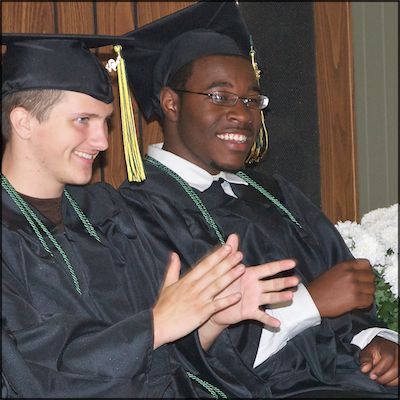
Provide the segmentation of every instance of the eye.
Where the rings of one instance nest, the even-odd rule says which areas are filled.
[[[235,95],[229,94],[231,93],[219,92],[213,92],[212,95],[212,99],[215,105],[216,104],[225,105],[229,105],[235,102]]]
[[[80,124],[85,124],[85,125],[89,123],[89,117],[83,116],[79,117],[76,118],[76,122],[78,122]]]
[[[229,98],[228,97],[225,93],[217,92],[216,92],[212,93],[212,94],[215,100],[220,101],[225,101]]]

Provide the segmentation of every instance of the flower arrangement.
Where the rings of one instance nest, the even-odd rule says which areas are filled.
[[[360,224],[350,221],[339,221],[335,226],[338,230],[355,258],[365,258],[369,260],[374,269],[376,277],[376,288],[375,299],[378,317],[384,321],[389,328],[398,332],[398,307],[399,303],[398,286],[398,203],[389,207],[376,209],[364,215],[361,220]]]

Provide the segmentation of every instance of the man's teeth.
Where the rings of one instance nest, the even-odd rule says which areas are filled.
[[[92,160],[96,157],[97,153],[95,154],[91,154],[78,151],[73,152],[78,156],[82,158],[89,159],[87,160]]]
[[[230,141],[234,141],[239,143],[243,143],[246,142],[247,138],[247,135],[228,133],[224,133],[226,134],[218,134],[217,137],[222,140]]]

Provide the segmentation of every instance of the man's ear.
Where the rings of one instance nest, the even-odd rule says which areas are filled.
[[[160,104],[165,118],[175,123],[178,119],[179,115],[180,99],[178,94],[169,87],[166,86],[161,89],[160,96]]]
[[[15,107],[10,113],[10,120],[12,127],[13,132],[19,137],[24,140],[29,139],[31,136],[34,127],[38,122],[36,118],[29,111],[22,107]]]

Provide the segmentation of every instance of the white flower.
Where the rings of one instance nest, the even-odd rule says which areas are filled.
[[[391,252],[398,254],[398,227],[397,223],[390,226],[389,226],[382,230],[380,234],[380,238],[381,242],[385,247],[387,250],[391,249]]]
[[[335,226],[339,231],[350,250],[355,258],[365,258],[369,260],[372,265],[379,264],[383,264],[386,253],[386,247],[378,241],[377,242],[376,238],[360,225],[355,222],[347,221],[342,222],[340,220]]]
[[[361,220],[361,226],[369,232],[374,234],[378,241],[388,248],[395,246],[394,252],[398,253],[398,203],[386,208],[381,208],[371,211],[363,216]]]
[[[355,237],[359,236],[362,230],[361,226],[356,223],[356,222],[347,221],[341,222],[343,221],[339,221],[335,226],[338,230],[343,238],[346,244],[350,250],[354,249],[356,244],[355,241]]]
[[[355,258],[365,258],[369,260],[372,265],[384,265],[385,261],[386,249],[383,245],[376,240],[374,236],[364,231],[359,235],[354,237],[355,242],[356,244],[354,250],[351,251]]]
[[[338,230],[355,258],[366,258],[376,270],[382,273],[384,279],[390,286],[393,293],[398,297],[398,203],[389,207],[381,208],[371,211],[363,216],[360,224],[350,221],[339,221],[335,226]]]
[[[384,208],[379,208],[371,211],[364,215],[361,220],[361,224],[366,227],[376,226],[376,227],[382,224],[392,225],[395,220],[397,225],[398,207],[398,203],[391,206]]]

